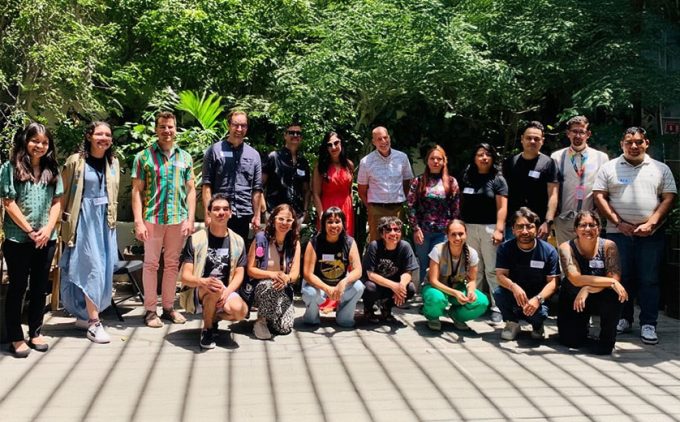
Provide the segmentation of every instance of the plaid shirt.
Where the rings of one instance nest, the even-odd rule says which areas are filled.
[[[193,161],[191,155],[174,145],[168,157],[155,143],[137,154],[133,164],[131,177],[144,180],[143,207],[143,217],[145,221],[156,224],[178,224],[188,218],[187,197],[186,183],[193,180]]]

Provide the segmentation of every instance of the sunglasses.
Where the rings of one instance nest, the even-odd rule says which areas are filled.
[[[325,145],[329,148],[333,148],[339,146],[341,143],[341,141],[332,141],[334,142],[329,142]]]
[[[302,132],[301,131],[297,131],[289,130],[285,132],[287,133],[287,135],[295,137],[300,137],[302,136]]]
[[[402,231],[401,228],[395,227],[391,227],[389,228],[385,228],[384,231],[386,233],[394,232],[399,233]]]

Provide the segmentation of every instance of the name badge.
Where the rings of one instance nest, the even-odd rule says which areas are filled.
[[[579,185],[581,186],[576,186],[575,191],[575,196],[577,200],[581,200],[585,199],[586,195],[586,191],[585,186],[583,186]]]
[[[528,176],[535,179],[539,179],[540,177],[540,172],[534,170],[530,170]]]
[[[297,175],[300,176],[305,176],[306,174],[305,170],[299,169],[297,169]]]
[[[589,267],[592,268],[596,269],[600,269],[604,268],[604,263],[602,260],[596,259],[594,259],[589,261]]]
[[[335,259],[335,255],[333,254],[322,254],[322,261],[334,261]]]
[[[543,261],[531,260],[530,263],[530,267],[532,268],[543,269],[545,265],[545,262]]]
[[[232,158],[233,158],[233,152],[231,151],[221,151],[221,157]]]
[[[463,189],[463,193],[466,194],[475,194],[475,192],[474,188],[468,187],[467,187]]]
[[[627,177],[620,177],[619,176],[618,181],[619,184],[628,185],[631,183],[631,179]]]
[[[216,249],[216,255],[219,256],[228,256],[229,254],[229,249],[227,248],[220,248]]]
[[[185,163],[180,161],[175,161],[173,164],[174,166],[178,168],[183,169],[187,167]]]
[[[95,198],[93,201],[94,205],[96,206],[108,204],[108,198],[106,197],[98,197],[100,198]]]

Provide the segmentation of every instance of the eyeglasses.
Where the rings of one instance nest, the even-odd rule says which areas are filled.
[[[248,128],[248,124],[232,123],[230,123],[230,126],[237,129],[239,128],[243,129],[247,129]]]
[[[401,228],[395,227],[388,227],[390,228],[385,228],[384,231],[386,233],[394,232],[399,233],[402,231]]]
[[[514,230],[521,231],[526,229],[527,231],[531,231],[531,230],[536,228],[536,225],[534,224],[516,224],[513,226]]]
[[[585,136],[588,132],[589,131],[582,130],[570,129],[569,132],[576,136]]]
[[[287,133],[286,134],[293,137],[300,137],[302,136],[302,132],[301,131],[297,131],[289,130],[285,132]]]
[[[337,140],[339,141],[335,141],[329,142],[326,144],[327,148],[333,148],[339,146],[341,143],[341,141]]]
[[[276,217],[276,222],[281,223],[291,224],[295,221],[293,219],[289,219],[282,217]]]
[[[579,229],[595,228],[599,228],[599,226],[595,223],[581,223],[577,225],[578,230]]]

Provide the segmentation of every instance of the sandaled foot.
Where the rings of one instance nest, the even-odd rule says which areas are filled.
[[[162,314],[160,318],[163,320],[166,320],[171,322],[175,324],[182,324],[186,323],[186,319],[182,314],[177,311],[173,309],[164,309]]]
[[[144,321],[146,325],[147,326],[153,328],[159,328],[163,327],[163,323],[155,311],[147,311],[144,317]]]

